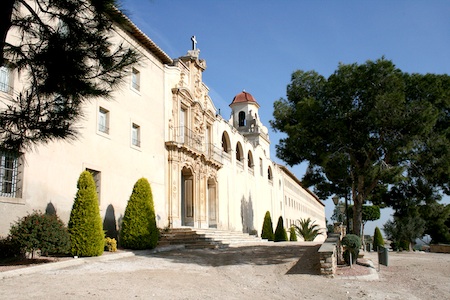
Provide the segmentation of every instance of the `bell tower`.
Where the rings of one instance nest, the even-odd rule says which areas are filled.
[[[267,128],[261,123],[259,116],[259,111],[260,106],[252,95],[244,90],[235,96],[231,104],[229,105],[232,111],[230,122],[234,128],[235,128],[250,141],[254,144],[254,146],[260,145],[264,147],[270,144]]]

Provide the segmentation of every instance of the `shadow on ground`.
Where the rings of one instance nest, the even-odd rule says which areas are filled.
[[[294,245],[286,243],[286,244],[246,246],[216,250],[206,249],[200,249],[190,250],[186,249],[152,254],[136,251],[135,255],[151,256],[170,260],[175,263],[192,264],[215,267],[237,265],[269,265],[290,263],[295,262],[292,268],[286,273],[287,275],[296,274],[309,274],[314,275],[319,274],[319,257],[317,251],[320,246],[316,244],[306,245]]]

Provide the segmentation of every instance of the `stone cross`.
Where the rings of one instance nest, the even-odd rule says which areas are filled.
[[[197,42],[195,35],[191,37],[192,45],[192,50],[196,50],[196,46]]]

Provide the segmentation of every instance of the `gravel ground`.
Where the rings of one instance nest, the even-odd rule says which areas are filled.
[[[26,267],[14,275],[11,271],[0,272],[0,299],[78,299],[82,298],[137,299],[450,299],[450,255],[418,252],[389,253],[389,267],[382,266],[378,272],[377,253],[365,253],[364,259],[373,261],[375,268],[356,266],[352,269],[339,268],[337,277],[331,278],[318,275],[318,258],[316,253],[319,244],[300,243],[268,243],[221,250],[178,250],[158,253],[142,252],[103,255],[101,258],[78,259],[76,265],[70,265],[75,259],[33,267]]]

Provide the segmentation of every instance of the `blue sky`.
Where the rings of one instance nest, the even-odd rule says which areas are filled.
[[[206,60],[207,68],[203,75],[203,80],[210,89],[210,95],[223,117],[228,119],[230,112],[229,105],[235,95],[244,89],[255,97],[261,107],[259,112],[262,121],[269,129],[271,140],[271,156],[275,162],[283,164],[275,155],[275,146],[283,134],[273,132],[269,125],[273,111],[273,102],[285,96],[292,72],[296,70],[314,70],[327,77],[335,71],[339,63],[363,63],[368,60],[375,60],[383,56],[405,72],[422,73],[450,74],[450,1],[416,1],[412,0],[380,1],[331,1],[319,0],[301,1],[231,0],[227,1],[201,0],[121,0],[122,7],[138,27],[145,33],[172,58],[185,55],[191,47],[191,36],[195,34],[201,58]],[[373,234],[374,226],[382,227],[393,211],[387,209],[382,211],[382,219],[376,222],[369,222],[366,226],[366,234]],[[306,165],[292,167],[292,171],[301,179]],[[329,220],[334,206],[331,200],[326,200],[326,213]]]

